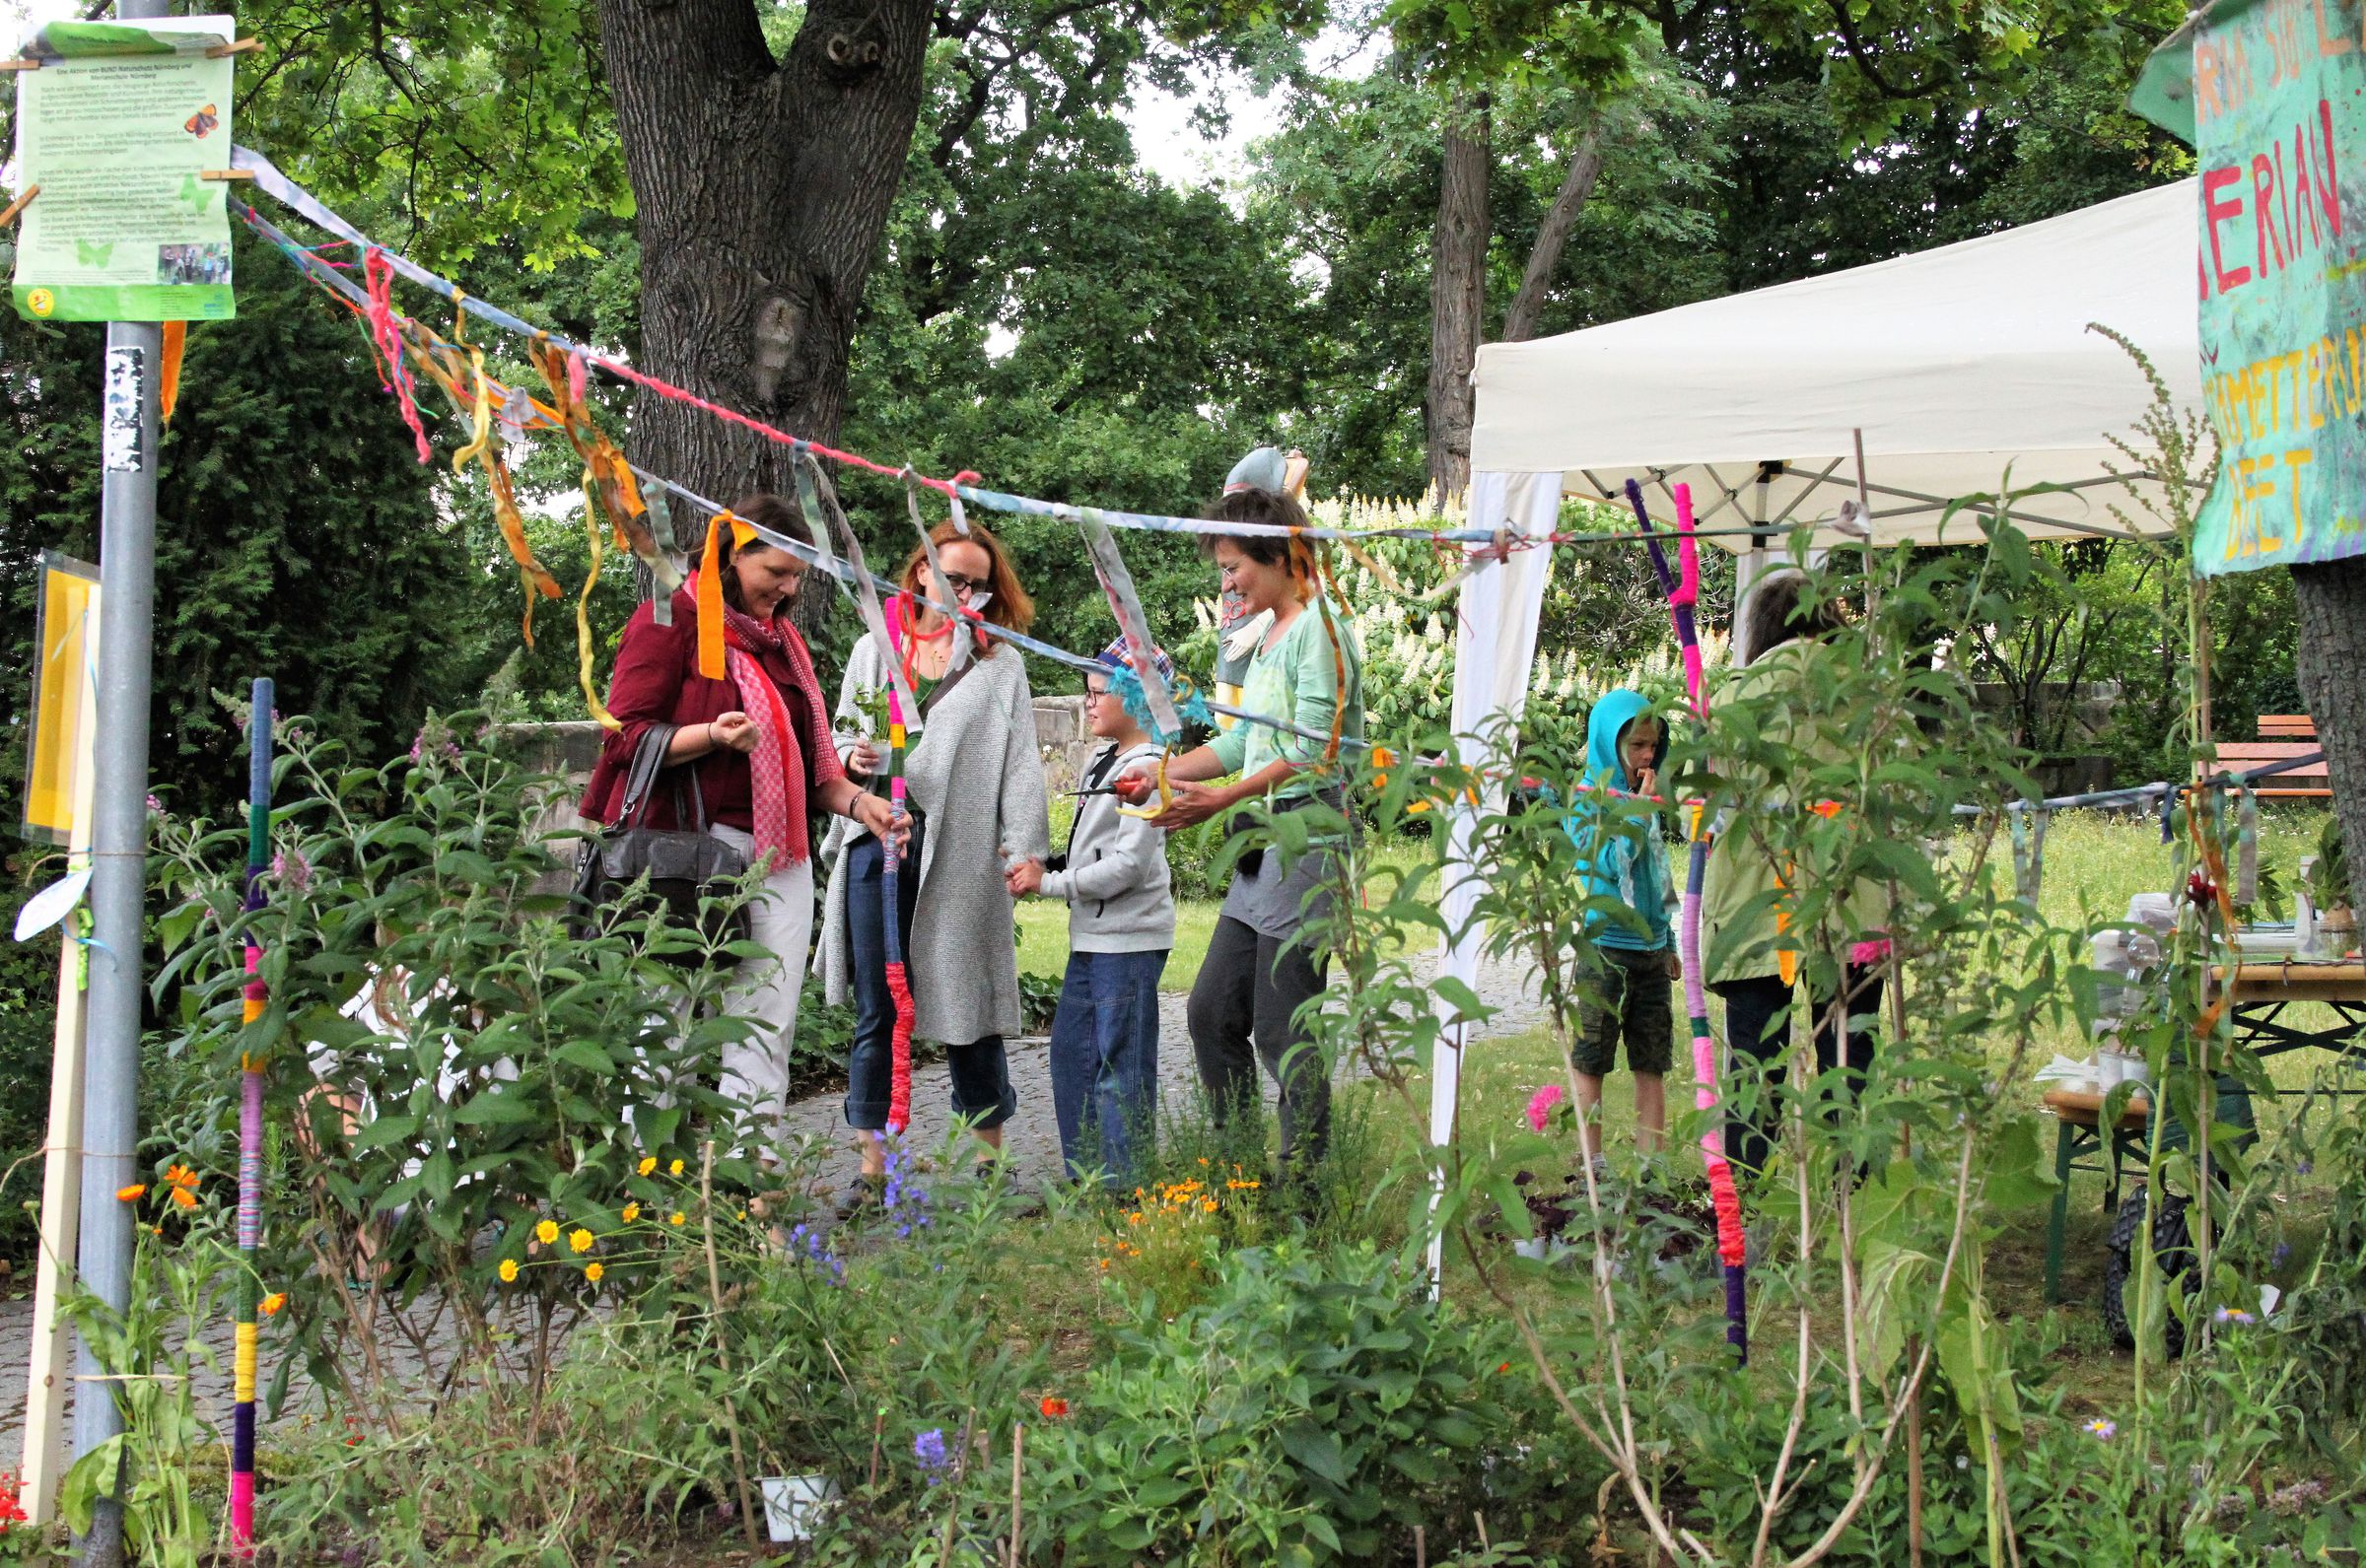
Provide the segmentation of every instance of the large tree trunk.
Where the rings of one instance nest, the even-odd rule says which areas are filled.
[[[2366,556],[2292,568],[2299,621],[2298,681],[2328,759],[2335,808],[2340,818],[2353,878],[2366,866]]]
[[[920,106],[933,15],[928,0],[812,0],[786,59],[776,61],[765,44],[755,0],[599,0],[603,55],[638,211],[643,370],[693,393],[805,438],[834,442],[845,416],[848,353],[862,297],[906,162]],[[727,506],[748,490],[790,491],[790,448],[696,409],[643,390],[632,408],[632,448],[637,459]],[[805,594],[798,618],[812,630],[833,595]]]
[[[1427,478],[1432,497],[1440,504],[1463,493],[1468,483],[1475,393],[1470,379],[1483,322],[1490,227],[1488,187],[1492,160],[1489,106],[1485,94],[1455,102],[1445,129],[1440,198],[1432,244],[1432,324],[1427,391]]]
[[[1560,189],[1540,226],[1528,259],[1521,286],[1505,315],[1500,342],[1522,342],[1533,336],[1540,319],[1552,277],[1566,249],[1567,239],[1599,176],[1603,164],[1597,131],[1589,130],[1579,142]]]

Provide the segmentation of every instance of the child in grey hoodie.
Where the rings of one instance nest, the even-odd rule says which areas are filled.
[[[1144,818],[1122,814],[1112,784],[1131,770],[1154,771],[1162,750],[1125,709],[1107,676],[1087,676],[1086,716],[1092,732],[1104,741],[1086,768],[1068,850],[1041,868],[1024,861],[1009,874],[1010,893],[1063,899],[1070,905],[1070,959],[1052,1030],[1050,1063],[1056,1116],[1066,1166],[1080,1181],[1096,1168],[1113,1187],[1131,1185],[1154,1136],[1159,1027],[1158,984],[1174,939],[1175,914],[1163,833]],[[1113,671],[1130,667],[1122,638],[1098,656]],[[1172,661],[1160,650],[1154,659],[1163,677],[1173,680]]]

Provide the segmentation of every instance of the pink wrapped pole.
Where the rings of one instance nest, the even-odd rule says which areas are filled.
[[[1723,1144],[1721,1120],[1714,1115],[1720,1104],[1720,1058],[1709,1023],[1701,939],[1702,902],[1710,839],[1705,822],[1695,818],[1685,891],[1680,905],[1679,947],[1692,1039],[1697,1108],[1709,1117],[1701,1143],[1717,1223],[1718,1251],[1724,1273],[1728,1338],[1740,1365],[1747,1365],[1746,1240],[1736,1186]],[[1699,586],[1698,547],[1689,485],[1675,484],[1681,577],[1671,572],[1657,538],[1646,538],[1646,549],[1667,597],[1683,659],[1689,700],[1697,717],[1705,720],[1704,672],[1694,612]],[[1626,487],[1631,506],[1646,534],[1654,529],[1637,483],[1631,479]]]

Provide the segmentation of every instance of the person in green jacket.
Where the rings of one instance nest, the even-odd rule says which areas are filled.
[[[1188,1004],[1187,1022],[1212,1117],[1218,1125],[1261,1118],[1258,1061],[1281,1087],[1281,1159],[1285,1184],[1302,1181],[1326,1150],[1330,1116],[1329,1070],[1295,1013],[1325,989],[1328,958],[1301,931],[1324,911],[1337,861],[1328,847],[1316,846],[1300,855],[1253,852],[1240,856]],[[1364,733],[1360,648],[1343,613],[1324,611],[1303,544],[1275,535],[1203,535],[1203,549],[1253,615],[1271,611],[1273,619],[1245,673],[1243,709],[1285,719],[1310,734],[1359,742]],[[1339,808],[1345,800],[1325,740],[1245,721],[1172,762],[1165,773],[1175,796],[1153,821],[1169,831],[1194,825],[1260,798],[1282,811],[1319,799]],[[1226,493],[1210,513],[1212,519],[1305,528],[1309,519],[1293,498],[1256,487]]]
[[[1778,868],[1738,823],[1715,836],[1705,873],[1703,901],[1703,949],[1707,989],[1724,1002],[1730,1074],[1764,1073],[1790,1043],[1796,955],[1777,952],[1781,901],[1766,899],[1782,888]],[[1738,618],[1749,662],[1717,695],[1715,706],[1722,715],[1747,706],[1761,711],[1760,735],[1798,748],[1812,763],[1833,764],[1846,753],[1841,739],[1815,717],[1809,698],[1830,651],[1823,640],[1843,624],[1831,602],[1809,603],[1805,575],[1784,569],[1755,582]],[[1878,975],[1868,962],[1845,964],[1846,1029],[1831,994],[1812,996],[1814,1065],[1818,1076],[1844,1062],[1850,1087],[1861,1082],[1873,1059]],[[1747,1172],[1765,1169],[1777,1121],[1773,1093],[1760,1094],[1755,1117],[1743,1116],[1729,1093],[1725,1142],[1728,1158]],[[1854,958],[1882,923],[1878,887],[1860,883],[1844,907]],[[1766,809],[1787,811],[1816,808],[1821,802],[1770,798]]]

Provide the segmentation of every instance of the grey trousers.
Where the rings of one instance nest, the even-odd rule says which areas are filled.
[[[1245,921],[1220,917],[1187,1003],[1187,1020],[1199,1075],[1217,1125],[1223,1128],[1238,1115],[1256,1128],[1263,1117],[1257,1064],[1261,1061],[1280,1086],[1281,1158],[1285,1182],[1303,1177],[1324,1156],[1329,1132],[1331,1087],[1327,1067],[1308,1033],[1292,1028],[1291,1017],[1300,1005],[1324,991],[1327,958],[1318,964],[1296,937],[1264,936]]]

